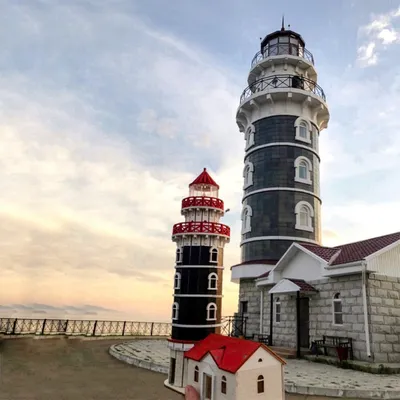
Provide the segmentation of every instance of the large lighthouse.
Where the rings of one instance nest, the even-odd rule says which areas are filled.
[[[219,333],[221,324],[222,287],[223,269],[223,253],[225,244],[230,240],[230,228],[218,221],[224,214],[224,203],[218,196],[219,187],[204,168],[203,172],[189,185],[189,196],[182,200],[181,214],[185,217],[185,222],[178,223],[173,226],[172,239],[177,245],[174,279],[174,289],[172,309],[172,334],[169,340],[170,356],[169,384],[178,387],[183,387],[185,374],[184,352],[192,347],[196,341],[203,339],[211,333]]]
[[[329,112],[324,91],[317,83],[317,74],[312,53],[306,49],[305,42],[299,33],[285,29],[283,22],[282,28],[266,36],[261,42],[260,50],[253,58],[248,76],[248,86],[241,95],[236,117],[237,124],[245,139],[244,180],[242,204],[241,263],[232,267],[232,280],[240,283],[240,294],[243,299],[250,297],[247,292],[255,287],[255,279],[268,273],[293,242],[320,244],[321,238],[320,209],[321,211],[319,136],[321,131],[326,128],[329,120]],[[259,325],[259,307],[250,307],[251,302],[241,301],[240,312],[249,316],[248,327]]]

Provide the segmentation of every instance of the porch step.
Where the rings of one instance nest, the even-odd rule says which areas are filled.
[[[270,346],[271,350],[272,350],[276,353],[281,357],[285,359],[292,359],[296,358],[297,353],[296,350],[297,349],[281,347],[274,346]]]

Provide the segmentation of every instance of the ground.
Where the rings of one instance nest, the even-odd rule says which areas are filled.
[[[135,367],[122,362],[109,355],[109,347],[119,342],[115,340],[101,340],[87,341],[75,339],[57,338],[55,339],[22,339],[4,340],[0,352],[0,400],[7,400],[137,400],[183,400],[181,396],[163,387],[166,375]],[[287,396],[288,400],[306,399],[306,396]],[[317,400],[316,396],[308,399]]]

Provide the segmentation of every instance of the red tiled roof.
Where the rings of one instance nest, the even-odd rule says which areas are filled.
[[[263,278],[267,278],[269,276],[270,272],[271,271],[268,271],[264,273],[257,277],[257,279]]]
[[[205,167],[203,171],[189,186],[189,187],[193,185],[197,185],[199,184],[215,186],[219,189],[219,185],[214,181],[208,173]]]
[[[300,287],[300,292],[317,292],[317,290],[312,286],[303,280],[299,279],[287,279]]]
[[[400,239],[400,232],[396,232],[391,234],[342,245],[330,248],[316,245],[312,245],[305,243],[300,243],[301,246],[327,261],[329,265],[340,265],[363,260],[368,256],[392,244]]]
[[[274,265],[280,260],[269,260],[261,259],[259,260],[255,260],[247,261],[231,266],[231,268],[243,265],[254,264],[261,264]]]
[[[200,361],[209,353],[213,358],[219,369],[232,373],[236,373],[239,369],[253,354],[258,348],[262,347],[284,365],[285,361],[282,359],[270,349],[261,343],[248,340],[241,339],[215,334],[210,334],[204,339],[196,344],[189,350],[185,352],[185,357],[196,361]]]

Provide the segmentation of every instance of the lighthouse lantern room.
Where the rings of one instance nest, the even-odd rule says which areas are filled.
[[[169,385],[182,388],[185,384],[185,373],[184,352],[192,348],[196,342],[205,338],[211,333],[219,333],[221,324],[222,287],[223,273],[223,248],[230,238],[230,227],[219,222],[224,213],[224,202],[218,198],[219,187],[204,167],[203,171],[189,186],[189,197],[182,199],[181,213],[185,218],[185,222],[178,223],[173,226],[172,239],[177,244],[174,280],[174,289],[172,309],[172,334],[169,340],[170,356],[170,367],[168,381]]]

